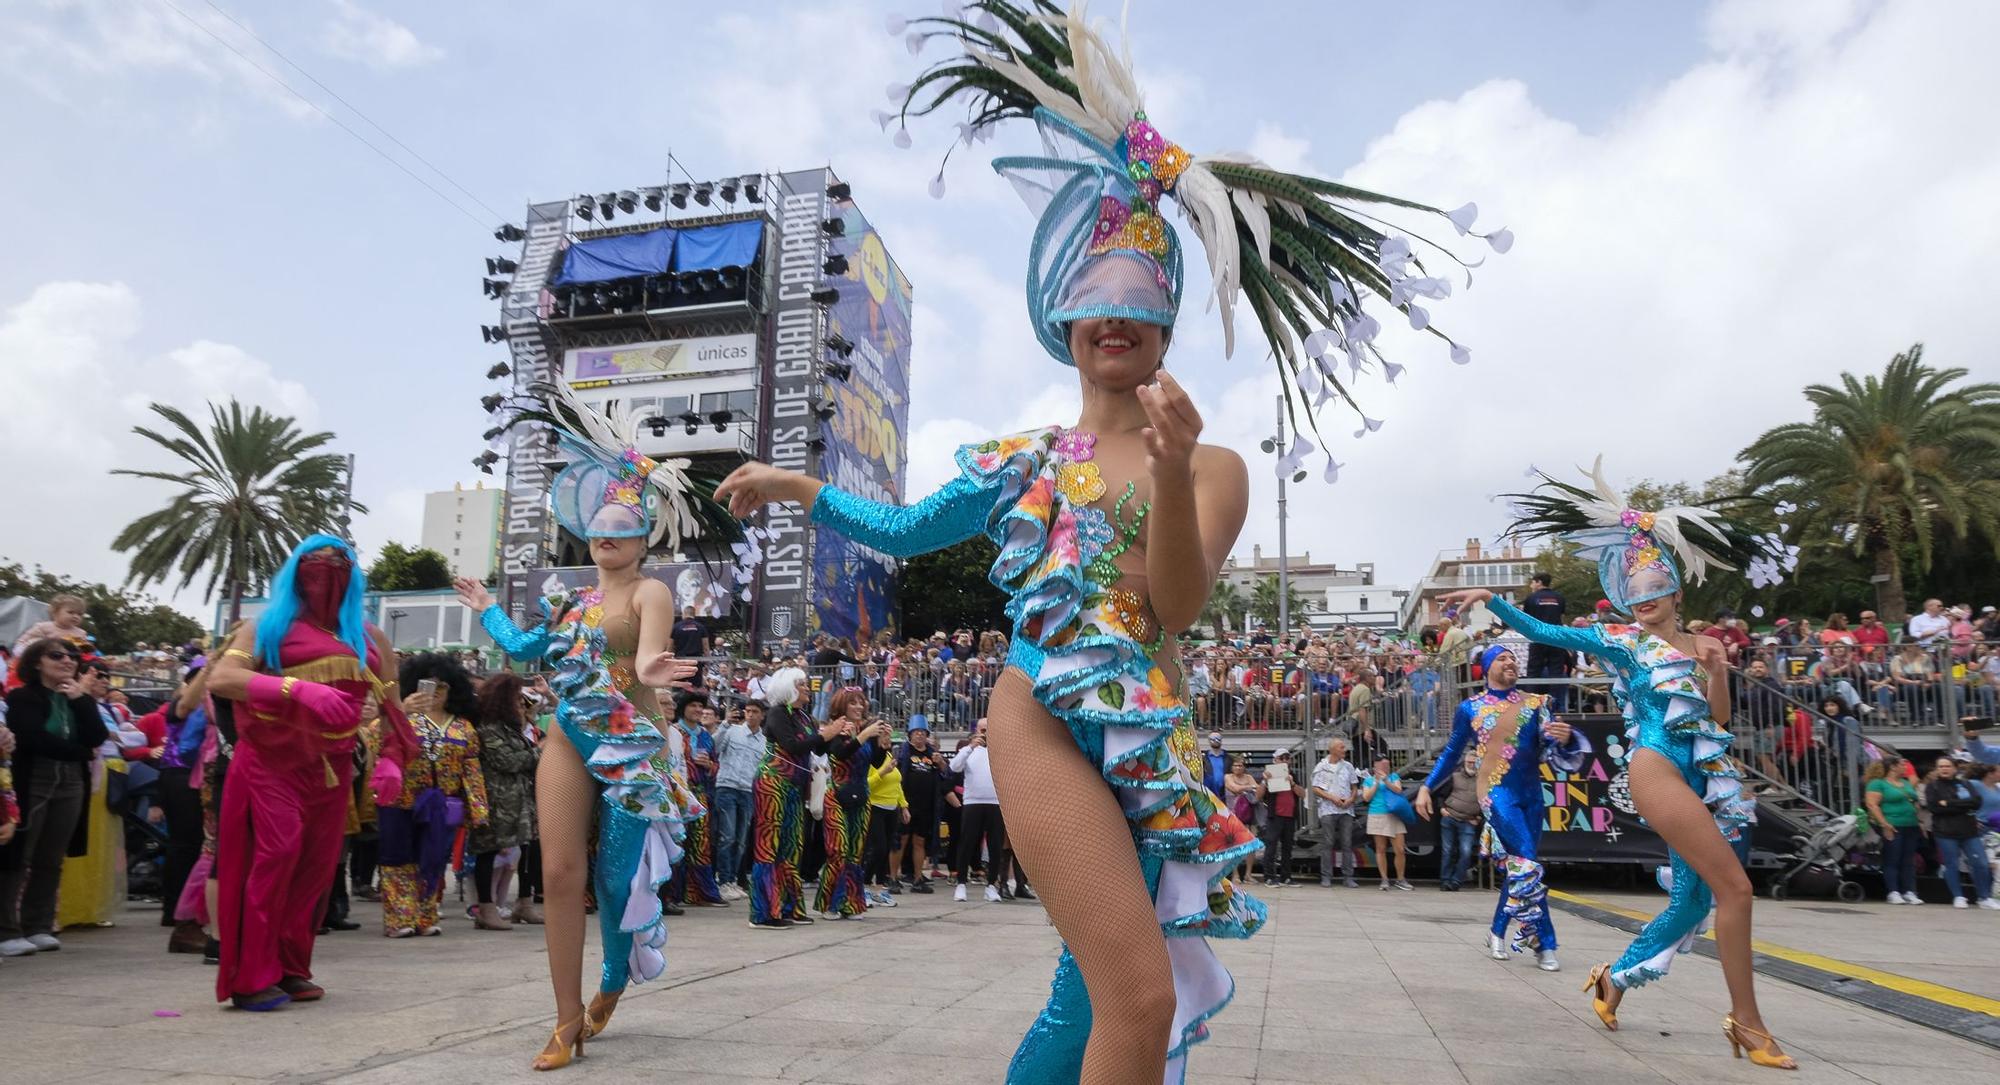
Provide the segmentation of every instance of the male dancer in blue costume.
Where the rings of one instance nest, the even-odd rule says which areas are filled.
[[[1415,811],[1428,820],[1433,816],[1431,790],[1458,767],[1469,743],[1475,744],[1480,805],[1495,839],[1504,851],[1505,884],[1492,921],[1488,953],[1498,961],[1511,956],[1505,929],[1510,918],[1518,922],[1510,950],[1534,949],[1540,969],[1558,972],[1557,942],[1537,850],[1546,812],[1539,766],[1543,761],[1564,772],[1579,772],[1593,747],[1566,722],[1553,718],[1548,696],[1523,692],[1516,687],[1520,670],[1513,652],[1495,644],[1480,657],[1488,688],[1461,703],[1455,713],[1451,735],[1414,802]]]

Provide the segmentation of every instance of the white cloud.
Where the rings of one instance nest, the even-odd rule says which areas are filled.
[[[368,10],[349,0],[333,0],[335,15],[326,21],[321,30],[320,44],[325,51],[336,57],[381,68],[419,67],[444,57],[443,50],[422,42],[410,28],[387,17]]]
[[[179,462],[131,430],[135,425],[164,426],[148,407],[157,401],[178,407],[205,426],[208,400],[230,398],[298,418],[302,426],[312,428],[316,411],[303,385],[276,377],[269,364],[233,346],[202,340],[153,357],[138,345],[143,312],[137,293],[123,283],[56,282],[43,285],[0,315],[0,386],[10,389],[8,433],[11,448],[33,467],[8,473],[7,505],[16,511],[32,509],[35,514],[0,517],[0,557],[116,585],[125,578],[126,560],[109,549],[110,541],[129,520],[163,502],[169,488],[157,482],[107,474],[116,467],[174,470]],[[194,591],[169,600],[192,614],[207,616]]]

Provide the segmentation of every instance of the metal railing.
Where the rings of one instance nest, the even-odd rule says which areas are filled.
[[[1760,662],[1769,678],[1794,698],[1812,701],[1816,710],[1821,701],[1834,698],[1865,727],[1954,727],[1961,716],[1992,716],[2000,711],[2000,642],[1969,642],[1889,646],[1837,643],[1754,645],[1742,651],[1735,663],[1746,671]]]

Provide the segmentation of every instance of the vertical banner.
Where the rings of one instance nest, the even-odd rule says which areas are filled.
[[[766,463],[818,477],[816,458],[810,445],[820,428],[811,411],[817,362],[823,351],[822,311],[811,298],[824,276],[827,170],[819,169],[778,175],[775,199],[778,222],[778,243],[770,275],[772,359],[760,452]],[[802,640],[811,622],[809,588],[811,567],[809,509],[770,505],[763,525],[771,534],[764,544],[765,559],[758,571],[755,641],[765,645]]]
[[[828,312],[828,338],[839,337],[855,345],[849,357],[827,356],[852,366],[846,380],[825,380],[822,393],[835,414],[820,427],[826,442],[819,478],[850,493],[891,504],[904,504],[913,290],[876,231],[851,200],[831,201],[826,214],[844,223],[844,232],[828,240],[828,261],[841,270],[825,275],[824,282],[840,294]],[[824,527],[814,532],[811,580],[813,631],[849,639],[859,648],[879,630],[893,629],[896,615],[892,560]]]
[[[523,391],[531,385],[559,379],[560,356],[540,323],[546,284],[564,241],[569,212],[567,200],[529,206],[522,253],[502,307],[503,324],[507,330],[515,392]],[[508,434],[507,496],[501,535],[502,606],[518,620],[538,587],[530,583],[531,571],[545,564],[552,454],[541,431],[519,426]]]

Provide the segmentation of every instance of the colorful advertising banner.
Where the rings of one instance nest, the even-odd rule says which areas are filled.
[[[840,294],[828,312],[827,336],[852,342],[854,350],[844,359],[830,352],[828,360],[852,366],[847,379],[826,379],[821,393],[835,412],[820,428],[827,445],[820,458],[820,479],[851,493],[890,504],[904,504],[906,436],[908,428],[912,287],[867,219],[850,200],[829,201],[827,215],[844,223],[845,231],[832,237],[827,246],[828,262],[838,270],[823,280]],[[896,612],[891,559],[822,527],[814,537],[811,584],[814,630],[863,644],[878,631],[895,628]]]
[[[1611,862],[1653,865],[1666,862],[1665,842],[1640,822],[1630,796],[1627,766],[1632,751],[1627,747],[1623,717],[1608,715],[1563,715],[1564,719],[1591,741],[1594,753],[1578,773],[1562,773],[1542,764],[1547,812],[1539,857],[1545,862]]]
[[[756,365],[756,337],[754,333],[635,343],[617,346],[574,349],[566,352],[564,370],[571,387],[580,389],[639,382],[703,373],[748,369]]]

